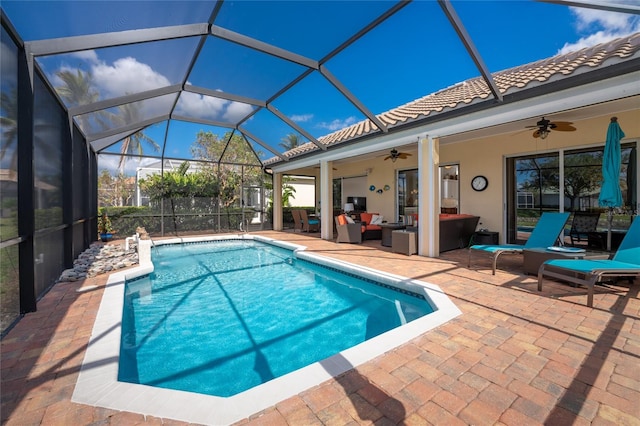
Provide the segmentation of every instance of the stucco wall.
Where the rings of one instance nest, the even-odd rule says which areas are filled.
[[[577,130],[573,132],[552,132],[545,140],[532,138],[533,130],[525,130],[515,135],[493,137],[452,144],[440,144],[440,163],[460,163],[460,212],[481,216],[482,227],[498,231],[502,240],[504,231],[506,202],[505,185],[505,157],[547,152],[569,147],[604,146],[610,116],[603,116],[573,123]],[[640,141],[640,116],[638,110],[621,113],[616,113],[620,125],[625,134],[623,142]],[[489,183],[488,188],[482,192],[475,192],[470,185],[471,179],[477,175],[487,176]]]
[[[361,161],[356,161],[346,164],[340,164],[337,171],[334,172],[334,178],[366,175],[366,187],[363,195],[367,197],[367,211],[383,214],[385,220],[392,222],[397,220],[396,205],[396,170],[413,169],[417,168],[417,160],[415,155],[404,160],[398,159],[395,163],[390,160],[384,161],[384,154],[379,157],[373,158]],[[376,191],[368,191],[371,185],[375,185]],[[376,193],[377,189],[384,189],[382,194]],[[384,191],[385,184],[389,186],[390,190]]]

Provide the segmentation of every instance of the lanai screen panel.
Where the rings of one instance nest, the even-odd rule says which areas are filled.
[[[213,36],[209,36],[188,79],[188,83],[198,86],[206,87],[216,91],[246,97],[265,102],[283,87],[307,69],[301,65],[228,41]]]
[[[210,125],[176,120],[172,120],[168,132],[165,156],[169,158],[186,158],[199,161],[216,163],[220,161],[233,129]],[[245,150],[250,150],[248,146],[240,146]],[[255,164],[255,159],[252,159],[248,164]],[[239,138],[240,134],[236,131],[235,138]]]
[[[365,119],[365,114],[361,111],[332,85],[329,80],[318,72],[313,72],[274,101],[273,105],[290,119],[317,139],[321,137]],[[253,127],[253,131],[259,134],[264,134],[258,129]],[[245,127],[250,128],[255,123],[248,123]]]
[[[115,2],[111,0],[93,1],[26,1],[21,0],[9,1],[3,0],[2,6],[8,13],[12,22],[24,40],[29,41],[105,33],[207,22],[215,5],[215,1],[182,1],[178,0],[146,1],[121,1]]]
[[[324,57],[395,4],[395,1],[231,1],[224,2],[214,24],[317,61]]]
[[[248,103],[230,100],[219,97],[190,92],[182,92],[175,110],[174,115],[177,116],[190,118],[194,120],[200,120],[219,123],[231,128],[233,128],[241,121],[253,113],[258,107]]]
[[[326,67],[374,114],[379,114],[449,86],[479,75],[477,68],[437,2],[433,1],[417,1],[408,5],[378,25],[339,54],[326,63]],[[485,27],[489,26],[485,20]]]

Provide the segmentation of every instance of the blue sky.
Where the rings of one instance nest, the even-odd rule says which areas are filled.
[[[414,1],[324,65],[375,115],[478,75],[478,71],[435,1]],[[453,6],[490,71],[495,72],[640,31],[640,20],[637,16],[528,1],[452,1]],[[394,2],[294,1],[229,1],[224,3],[215,24],[318,61],[390,6]],[[2,8],[25,41],[161,26],[207,22],[214,2],[154,1],[107,2],[93,1],[2,1]],[[56,86],[56,71],[81,69],[92,73],[96,90],[106,99],[181,82],[197,43],[196,38],[95,50],[42,58],[37,60]],[[301,73],[304,67],[270,57],[209,36],[198,62],[187,78],[188,84],[265,100]],[[273,101],[273,105],[315,137],[319,137],[364,119],[363,114],[341,96],[317,71],[289,92]],[[192,94],[180,99],[178,110],[184,115],[230,122],[252,109],[249,105]],[[277,149],[283,136],[294,131],[262,111],[243,126]],[[196,128],[220,133],[225,130],[201,125],[181,125],[169,133],[166,154],[187,157]],[[145,108],[148,117],[169,109],[172,99]],[[147,131],[149,136],[160,143],[164,141],[164,125],[157,125]]]

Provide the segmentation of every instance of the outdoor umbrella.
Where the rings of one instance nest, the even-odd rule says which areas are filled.
[[[612,117],[608,128],[602,164],[602,170],[603,178],[599,200],[599,206],[608,207],[607,218],[608,222],[607,237],[607,250],[611,251],[611,236],[613,213],[613,208],[622,206],[622,195],[619,181],[621,162],[621,154],[620,141],[625,135],[617,122],[617,117]]]
[[[637,160],[637,150],[634,146],[630,151],[627,169],[627,204],[630,205],[632,215],[637,215],[637,201],[636,190],[637,172],[636,168]]]

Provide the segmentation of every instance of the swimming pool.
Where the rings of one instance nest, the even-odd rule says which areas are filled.
[[[229,424],[240,420],[358,366],[458,316],[460,312],[439,287],[432,284],[399,276],[309,253],[301,246],[256,235],[243,234],[232,237],[239,239],[255,240],[293,250],[294,258],[306,260],[404,290],[422,294],[433,308],[434,312],[324,359],[229,397],[222,397],[149,386],[118,381],[118,369],[125,282],[152,273],[154,268],[150,260],[151,241],[140,241],[139,249],[140,267],[112,274],[107,282],[72,398],[73,402],[201,424]],[[155,245],[197,242],[209,240],[229,239],[230,235],[204,238],[185,238],[160,241]]]
[[[166,245],[153,249],[154,273],[126,283],[120,356],[119,380],[128,382],[228,397],[333,355],[383,333],[433,312],[431,305],[420,294],[403,291],[295,257],[292,250],[253,240],[232,240]]]

